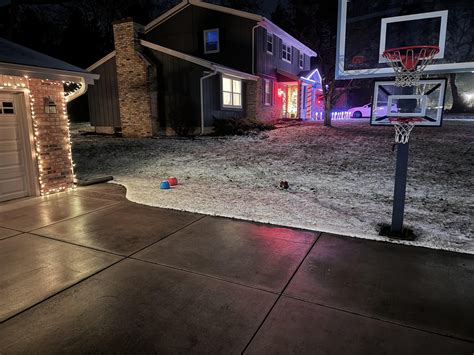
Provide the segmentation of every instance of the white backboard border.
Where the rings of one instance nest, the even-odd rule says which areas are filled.
[[[428,93],[422,94],[398,94],[388,95],[386,106],[387,106],[386,113],[380,116],[377,113],[379,105],[378,100],[378,93],[382,90],[381,87],[391,86],[396,88],[395,81],[388,80],[376,81],[375,80],[374,85],[370,123],[371,126],[389,126],[394,124],[388,120],[392,117],[417,117],[424,118],[424,120],[415,123],[416,126],[431,127],[441,127],[444,110],[447,84],[447,78],[437,78],[435,79],[428,79],[420,80],[420,86],[430,84],[434,86]],[[391,112],[392,105],[399,99],[418,99],[421,103],[421,112],[401,113],[395,113]],[[427,111],[428,95],[439,89],[440,94],[437,98],[436,107],[436,117],[427,117]]]
[[[372,68],[357,70],[345,70],[345,60],[347,8],[347,4],[348,0],[339,0],[336,54],[335,77],[338,80],[342,80],[385,77],[393,77],[394,73],[392,67]],[[437,74],[463,72],[474,72],[474,62],[463,62],[461,63],[435,63],[427,66],[424,73],[431,74]],[[439,13],[441,17],[440,42],[446,29],[442,26],[447,26],[448,10],[443,10],[424,14],[430,14]],[[414,14],[400,17],[411,18],[408,16],[419,16],[422,14]],[[398,17],[390,17],[385,20],[396,19]],[[439,48],[444,50],[444,44]],[[439,54],[436,57],[441,58]],[[440,14],[445,12],[447,14]]]

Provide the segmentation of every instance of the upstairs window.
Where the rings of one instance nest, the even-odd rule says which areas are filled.
[[[273,54],[273,38],[274,40],[273,34],[267,32],[266,49],[268,54]]]
[[[233,78],[225,76],[222,76],[222,106],[226,108],[242,108],[242,83],[240,79]]]
[[[305,54],[301,53],[299,55],[299,65],[300,69],[303,69],[304,67],[304,55]]]
[[[210,53],[217,53],[220,51],[219,40],[219,29],[210,29],[204,31],[204,52],[205,54]]]
[[[272,104],[273,94],[273,84],[271,80],[265,79],[264,80],[264,105],[269,106]]]
[[[282,58],[283,60],[288,62],[291,63],[292,59],[292,47],[289,45],[283,42],[282,43]]]

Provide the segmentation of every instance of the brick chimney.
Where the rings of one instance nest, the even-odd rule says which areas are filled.
[[[151,98],[149,87],[149,74],[148,66],[150,65],[141,54],[142,49],[137,34],[143,31],[143,26],[133,22],[132,18],[127,18],[113,23],[114,40],[116,55],[116,65],[120,114],[122,129],[122,133],[124,137],[151,137],[156,133],[157,127],[157,122],[152,113]]]

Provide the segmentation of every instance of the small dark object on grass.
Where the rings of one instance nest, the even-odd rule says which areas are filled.
[[[283,190],[283,189],[286,190],[289,188],[289,184],[288,181],[280,181],[279,188]]]
[[[78,186],[87,186],[100,183],[104,183],[113,180],[113,177],[111,176],[104,176],[106,177],[91,178],[93,179],[83,180],[78,180],[77,183]]]
[[[414,233],[412,229],[407,228],[403,228],[403,232],[400,234],[391,232],[391,226],[387,224],[379,224],[379,235],[382,236],[388,237],[392,239],[405,240],[412,241],[416,239],[417,235]]]

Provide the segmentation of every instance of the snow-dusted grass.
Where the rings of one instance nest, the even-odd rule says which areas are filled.
[[[125,139],[109,137],[73,135],[73,153],[78,177],[113,175],[116,182],[127,187],[127,199],[142,204],[237,218],[379,240],[389,240],[378,235],[378,224],[391,222],[395,154],[392,150],[393,127],[370,127],[367,120],[353,121],[336,121],[333,128],[327,128],[318,123],[282,128],[252,136],[221,138],[202,138],[194,140],[166,139]],[[415,128],[410,141],[410,156],[405,218],[405,225],[412,228],[419,237],[416,241],[403,243],[469,253],[474,253],[474,239],[472,235],[473,197],[472,181],[474,122],[450,121],[441,128]],[[181,184],[172,190],[159,190],[159,182],[168,176],[176,176]],[[278,190],[279,180],[287,180],[291,186],[288,191]]]

